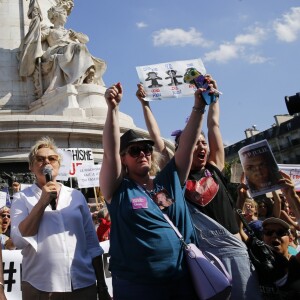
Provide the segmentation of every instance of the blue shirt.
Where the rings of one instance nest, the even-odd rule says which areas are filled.
[[[138,282],[146,282],[151,283],[167,281],[182,277],[186,272],[185,262],[183,259],[183,250],[182,245],[174,230],[165,219],[161,210],[150,197],[150,194],[145,191],[133,181],[125,177],[114,195],[111,202],[108,207],[111,218],[110,253],[111,257],[110,262],[110,268],[113,274],[127,280]],[[166,188],[169,195],[175,202],[169,207],[162,211],[167,214],[174,224],[177,227],[187,243],[194,241],[194,231],[187,207],[184,200],[184,194],[177,173],[174,159],[172,159],[160,173],[154,178],[154,189],[156,192]]]

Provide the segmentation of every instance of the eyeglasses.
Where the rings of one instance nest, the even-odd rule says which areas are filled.
[[[6,218],[4,217],[10,218],[10,215],[8,214],[2,214],[2,218]]]
[[[272,236],[275,232],[276,234],[276,236],[279,237],[287,236],[289,235],[289,231],[285,229],[280,229],[276,230],[265,230],[264,229],[263,234],[267,236]]]
[[[49,156],[35,156],[35,160],[39,163],[45,163],[46,159],[47,160],[51,163],[49,164],[53,164],[57,162],[58,162],[59,158],[58,155],[53,155]]]
[[[143,152],[145,156],[149,156],[153,153],[153,149],[152,145],[148,144],[144,144],[142,145],[136,146],[132,146],[129,148],[128,148],[127,152],[131,157],[135,158],[139,157],[141,152]]]

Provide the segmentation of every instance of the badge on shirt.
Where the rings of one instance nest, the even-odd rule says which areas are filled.
[[[169,195],[168,191],[164,188],[162,188],[155,193],[153,193],[152,197],[151,197],[153,201],[157,204],[160,209],[162,210],[169,207],[170,206],[175,202]]]
[[[133,198],[131,201],[133,210],[134,209],[139,209],[148,208],[148,204],[147,199],[146,197],[136,197],[138,198]]]

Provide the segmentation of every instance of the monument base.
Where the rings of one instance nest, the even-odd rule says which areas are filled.
[[[106,109],[106,104],[104,96],[106,89],[106,87],[92,84],[74,85],[69,84],[43,95],[41,98],[33,102],[29,106],[29,114],[34,115],[52,115],[73,116],[84,117],[103,116],[103,109]]]
[[[104,95],[106,88],[103,86],[89,84],[87,85],[68,85],[44,95],[39,99],[30,104],[28,111],[6,110],[0,111],[0,161],[4,163],[7,162],[22,162],[26,161],[31,146],[42,136],[48,136],[52,137],[60,148],[92,148],[96,163],[102,161],[103,148],[102,145],[102,134],[107,112],[107,107]],[[131,117],[125,114],[120,112],[120,126],[122,131],[132,128],[137,129]],[[143,134],[147,134],[142,129]]]

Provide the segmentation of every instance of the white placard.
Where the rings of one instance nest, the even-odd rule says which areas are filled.
[[[196,88],[193,84],[185,83],[183,79],[184,75],[189,68],[194,68],[198,70],[202,75],[206,74],[206,70],[203,63],[201,59],[197,59],[181,61],[175,61],[163,63],[152,65],[140,66],[136,67],[136,68],[140,82],[143,84],[147,96],[144,100],[150,101],[157,100],[161,100],[167,98],[172,98],[187,97],[193,95]]]
[[[294,182],[296,191],[300,191],[300,165],[298,164],[278,164],[279,168],[279,169],[285,173],[290,176],[290,177],[293,181]]]
[[[21,250],[2,250],[3,263],[4,275],[5,293],[7,300],[18,300],[22,299],[21,290],[21,273],[22,257]],[[108,253],[109,249],[109,241],[100,242],[100,246],[104,249],[103,260],[104,270],[106,283],[108,287],[108,291],[112,297],[112,280],[110,271],[108,270],[109,264],[109,257],[110,257]]]
[[[0,208],[4,206],[6,206],[7,194],[6,192],[0,191]]]
[[[67,148],[63,149],[59,149],[59,152],[62,156],[62,163],[59,171],[59,175],[56,180],[60,180],[67,181],[69,177],[77,177],[77,167],[81,165],[93,165],[94,163],[94,159],[92,149],[88,148]]]
[[[77,173],[76,171],[78,186],[79,188],[83,188],[98,187],[99,185],[99,174],[101,167],[101,165],[81,165],[77,167]]]
[[[58,149],[58,153],[60,154],[62,159],[59,171],[59,173],[56,179],[59,180],[63,181],[67,181],[70,175],[69,176],[70,169],[71,171],[72,158],[72,154],[71,152],[66,150]]]

